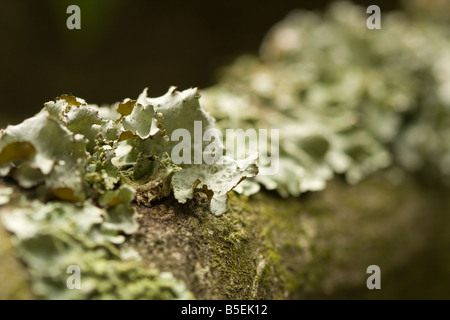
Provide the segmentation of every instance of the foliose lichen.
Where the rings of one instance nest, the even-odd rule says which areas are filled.
[[[334,3],[325,14],[295,10],[271,29],[262,44],[259,57],[243,56],[225,70],[219,84],[203,92],[204,104],[216,118],[220,128],[279,128],[279,171],[273,175],[259,175],[242,183],[237,190],[248,195],[257,192],[260,184],[270,190],[275,189],[283,196],[296,196],[306,191],[320,190],[337,174],[343,174],[349,183],[356,183],[369,174],[394,164],[410,171],[427,170],[446,183],[450,182],[450,58],[449,24],[437,21],[412,19],[402,12],[382,13],[382,30],[371,30],[366,27],[367,15],[364,8],[345,2]],[[262,154],[270,154],[270,150],[260,150]]]
[[[64,95],[53,101],[46,103],[44,109],[35,116],[18,125],[8,127],[0,131],[0,177],[12,178],[21,188],[33,191],[32,200],[22,199],[17,207],[2,215],[3,222],[7,229],[15,234],[14,240],[21,257],[26,263],[32,275],[34,292],[41,296],[51,298],[103,298],[107,297],[150,298],[181,298],[192,297],[181,284],[153,270],[144,270],[135,262],[127,262],[119,246],[127,236],[138,230],[136,210],[129,205],[134,200],[148,205],[173,193],[175,198],[183,203],[194,196],[194,191],[207,192],[212,213],[220,215],[227,211],[227,193],[243,179],[258,173],[253,159],[198,165],[172,163],[170,154],[176,144],[170,138],[174,130],[182,128],[193,134],[195,121],[201,121],[204,129],[214,128],[214,119],[201,109],[198,100],[200,96],[195,88],[181,92],[172,88],[161,98],[147,98],[146,91],[136,100],[127,99],[108,108],[89,105],[80,98]],[[66,267],[75,263],[83,270],[84,286],[82,291],[67,290],[64,281]],[[1,189],[0,205],[10,205],[10,189]],[[101,281],[109,271],[113,277],[107,285]],[[127,281],[131,281],[122,290],[114,291]],[[122,277],[132,277],[126,281]]]

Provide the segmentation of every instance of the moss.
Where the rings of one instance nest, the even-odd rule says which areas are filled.
[[[232,213],[220,218],[211,215],[207,207],[207,198],[198,193],[194,200],[189,202],[185,205],[180,205],[173,199],[167,199],[152,209],[139,206],[138,210],[143,214],[140,221],[141,227],[134,239],[136,244],[135,248],[140,252],[146,262],[162,271],[171,271],[179,279],[184,281],[197,298],[224,298],[247,299],[253,298],[251,293],[253,274],[257,268],[253,250],[255,246],[243,222]],[[155,211],[155,214],[147,214],[151,211]]]
[[[349,288],[364,290],[366,277],[365,270],[370,264],[379,264],[385,274],[406,266],[409,260],[426,248],[433,223],[433,214],[442,201],[436,201],[440,191],[427,191],[414,179],[408,177],[394,183],[391,179],[392,172],[386,171],[370,178],[357,186],[350,186],[337,178],[324,192],[305,195],[299,199],[292,198],[284,199],[271,192],[264,192],[249,198],[235,194],[230,194],[229,213],[219,218],[210,215],[207,209],[207,198],[198,193],[193,200],[184,205],[178,204],[174,199],[165,201],[152,208],[137,208],[143,215],[140,221],[141,228],[134,240],[146,262],[162,271],[172,271],[177,278],[183,280],[197,299],[272,299],[324,297],[342,292]]]

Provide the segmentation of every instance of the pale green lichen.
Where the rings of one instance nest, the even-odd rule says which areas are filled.
[[[176,199],[183,203],[194,197],[194,191],[204,192],[209,196],[211,212],[219,216],[227,211],[227,193],[242,180],[257,173],[255,158],[211,164],[174,164],[170,156],[172,150],[177,144],[169,139],[173,131],[182,128],[195,137],[194,121],[203,123],[202,137],[204,131],[214,128],[214,119],[200,107],[197,89],[179,92],[172,88],[161,98],[147,98],[145,91],[138,101],[128,99],[109,108],[100,108],[75,97],[64,95],[53,102],[48,102],[40,113],[18,125],[8,127],[0,131],[0,176],[13,178],[22,188],[30,189],[35,200],[23,200],[1,217],[5,227],[14,234],[14,242],[32,277],[34,292],[40,296],[50,298],[186,298],[192,297],[182,284],[157,271],[144,269],[136,262],[128,262],[123,258],[137,256],[117,247],[125,241],[125,235],[134,234],[138,230],[137,213],[129,204],[136,199],[141,204],[149,205],[153,201],[167,197],[173,192]],[[83,291],[72,291],[65,288],[66,268],[73,264],[79,265],[85,277]],[[0,190],[0,205],[10,205],[10,188]],[[109,272],[112,278],[107,285],[102,282]]]
[[[200,97],[196,89],[179,92],[172,87],[167,94],[158,98],[147,98],[146,91],[139,97],[138,101],[127,99],[122,103],[117,104],[108,111],[88,104],[82,99],[65,95],[52,102],[46,103],[45,108],[37,115],[16,126],[9,126],[0,132],[0,176],[10,175],[24,188],[40,187],[44,198],[77,202],[81,202],[88,198],[96,199],[109,190],[115,189],[122,183],[127,183],[137,187],[160,180],[163,191],[162,195],[154,194],[149,200],[169,195],[170,184],[174,191],[174,195],[181,203],[192,197],[199,184],[201,190],[210,190],[213,203],[211,208],[213,213],[219,215],[226,212],[226,194],[243,178],[256,175],[255,159],[237,162],[230,159],[223,164],[218,163],[208,164],[194,162],[197,151],[193,151],[189,161],[178,166],[172,163],[169,156],[178,142],[169,140],[172,134],[176,129],[185,129],[192,139],[191,149],[197,147],[194,136],[215,128],[214,119],[203,110],[198,101]],[[216,185],[218,171],[239,168],[236,174],[226,176]],[[194,122],[202,123],[202,132],[195,132]],[[201,152],[209,145],[205,142],[201,141]]]
[[[115,218],[111,219],[109,209],[105,218],[105,211],[89,203],[81,205],[67,202],[49,202],[45,204],[37,200],[29,201],[22,200],[21,206],[2,216],[2,222],[7,229],[15,234],[13,240],[20,256],[27,265],[32,279],[33,291],[39,296],[51,299],[142,299],[186,299],[192,297],[183,284],[166,274],[160,274],[155,270],[145,269],[136,261],[136,257],[126,251],[122,251],[112,244],[123,243],[125,237],[117,234],[117,231],[129,232],[135,221],[126,221],[119,215],[126,212],[115,212]],[[70,265],[77,265],[81,271],[81,290],[69,290],[65,284],[69,276],[66,271]],[[117,194],[122,199],[114,199],[118,208],[122,203],[127,205],[131,198],[122,191]],[[125,201],[119,204],[120,200]]]
[[[167,94],[159,98],[147,98],[146,90],[139,98],[137,102],[146,105],[153,105],[156,111],[164,115],[160,122],[167,135],[171,137],[175,130],[187,130],[190,134],[189,148],[190,152],[188,164],[180,164],[181,169],[174,173],[172,179],[172,183],[175,199],[184,204],[188,199],[192,199],[195,190],[204,190],[211,202],[211,211],[217,215],[221,215],[227,211],[227,193],[235,187],[239,182],[247,177],[253,177],[258,173],[255,156],[240,160],[235,160],[228,157],[221,158],[222,161],[209,164],[197,159],[199,143],[204,157],[210,142],[203,139],[204,133],[211,129],[215,129],[215,120],[201,108],[198,102],[199,95],[195,89],[178,92],[172,87]],[[171,152],[179,141],[169,141],[165,151]],[[222,141],[216,141],[218,149],[222,148]],[[202,132],[196,132],[196,123],[201,128]]]
[[[369,174],[392,164],[399,164],[406,170],[434,170],[445,181],[450,182],[450,43],[448,39],[448,24],[410,19],[398,12],[382,14],[383,30],[371,30],[366,27],[367,14],[363,8],[346,3],[334,3],[324,16],[311,12],[293,12],[272,28],[263,43],[259,57],[242,57],[226,69],[220,83],[203,92],[204,104],[216,118],[219,128],[280,129],[280,160],[278,173],[270,176],[260,175],[241,184],[237,190],[248,195],[259,190],[255,181],[268,189],[275,189],[283,196],[296,196],[305,191],[321,190],[335,174],[344,174],[350,183],[356,183]],[[270,150],[259,150],[264,154]]]

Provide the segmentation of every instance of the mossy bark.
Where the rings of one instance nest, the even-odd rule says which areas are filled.
[[[299,198],[282,199],[274,193],[264,192],[250,198],[231,193],[229,203],[230,211],[222,217],[215,217],[207,210],[207,199],[200,194],[184,206],[169,198],[151,207],[135,206],[141,214],[139,231],[128,239],[125,245],[135,247],[143,258],[143,264],[171,273],[184,282],[197,299],[246,299],[361,298],[407,298],[448,297],[449,290],[442,278],[448,276],[447,246],[450,242],[444,227],[450,220],[448,216],[449,202],[441,195],[449,190],[431,188],[409,176],[400,177],[391,170],[373,176],[353,187],[338,178],[331,182],[324,192],[306,194]],[[5,229],[0,229],[0,298],[32,298],[25,267],[16,256]],[[366,268],[373,264],[380,266],[382,274],[382,290],[368,290],[366,286]]]
[[[145,263],[155,266],[162,271],[172,272],[176,277],[184,281],[198,299],[284,299],[340,297],[371,298],[442,297],[450,292],[445,286],[435,291],[431,283],[439,283],[439,277],[449,277],[445,267],[440,267],[440,273],[427,263],[432,259],[438,266],[446,260],[445,243],[450,243],[443,228],[450,220],[447,213],[449,207],[443,195],[444,190],[431,188],[409,176],[399,176],[394,170],[379,173],[354,187],[336,178],[323,192],[307,194],[299,198],[283,199],[272,193],[262,193],[250,198],[231,193],[229,202],[230,210],[226,216],[214,217],[206,210],[206,199],[199,195],[187,205],[181,205],[170,199],[152,208],[138,207],[143,216],[140,221],[141,229],[129,242],[143,255]],[[383,280],[382,290],[368,290],[366,286],[366,268],[373,264],[380,266]],[[421,261],[427,255],[427,260]]]

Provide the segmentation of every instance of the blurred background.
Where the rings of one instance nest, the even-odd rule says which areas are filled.
[[[39,111],[44,103],[64,93],[72,94],[81,97],[94,104],[113,103],[127,97],[134,98],[147,86],[152,97],[164,94],[172,84],[182,89],[193,87],[205,88],[214,84],[220,68],[229,64],[237,57],[246,53],[257,54],[261,41],[269,29],[292,9],[325,10],[332,1],[319,0],[235,1],[173,0],[169,1],[83,0],[1,0],[0,5],[0,126],[18,123]],[[71,3],[81,7],[81,30],[68,30],[66,26],[67,15],[66,10]],[[386,12],[400,7],[399,1],[379,1],[375,2]],[[352,1],[367,7],[375,1]]]

